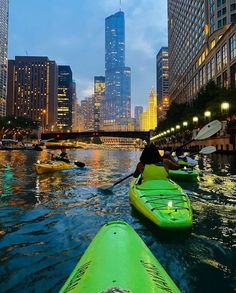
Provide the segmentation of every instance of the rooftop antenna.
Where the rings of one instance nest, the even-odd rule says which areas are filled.
[[[122,5],[121,0],[120,1],[120,9],[119,9],[121,12],[122,8],[121,10]]]

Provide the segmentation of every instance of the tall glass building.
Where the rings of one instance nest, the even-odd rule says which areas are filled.
[[[161,104],[164,96],[168,96],[169,84],[169,75],[168,56],[168,47],[162,47],[158,53],[156,57],[156,61],[157,87],[157,92],[158,104]]]
[[[104,122],[114,120],[118,118],[130,118],[131,114],[131,69],[125,66],[125,25],[124,12],[120,11],[106,18],[105,23],[105,93],[105,99],[103,103]]]
[[[8,47],[8,18],[9,4],[9,0],[0,0],[0,117],[6,115],[6,109],[7,87],[7,71],[8,59],[7,55]]]
[[[72,126],[72,112],[73,100],[72,102],[73,96],[73,87],[72,72],[70,66],[65,65],[61,65],[59,66],[58,67],[58,89],[57,110],[57,126],[59,129],[66,130],[71,130]]]

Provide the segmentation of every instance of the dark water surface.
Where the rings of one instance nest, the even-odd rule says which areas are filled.
[[[140,151],[96,150],[77,150],[68,152],[73,159],[85,162],[88,167],[82,170],[76,168],[50,174],[37,176],[32,168],[34,162],[38,159],[43,159],[47,158],[47,152],[20,151],[0,152],[0,292],[57,292],[60,288],[101,226],[108,221],[122,219],[128,222],[136,231],[173,279],[182,292],[235,292],[236,284],[235,270],[236,266],[236,156],[216,155],[205,157],[200,160],[201,177],[197,183],[184,184],[184,188],[191,193],[190,197],[192,202],[194,222],[193,231],[182,239],[180,232],[170,238],[166,238],[160,235],[157,229],[145,221],[131,208],[128,198],[129,179],[121,184],[116,186],[111,194],[106,194],[96,187],[115,181],[132,172],[140,155]],[[12,168],[2,166],[7,162],[11,162]]]

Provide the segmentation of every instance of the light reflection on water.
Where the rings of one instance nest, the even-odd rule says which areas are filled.
[[[32,170],[33,163],[38,159],[44,160],[48,157],[47,152],[19,151],[4,152],[0,153],[0,273],[1,292],[57,292],[64,282],[100,227],[109,220],[123,219],[132,225],[183,292],[232,292],[236,286],[234,274],[236,254],[235,249],[235,213],[236,157],[215,155],[200,159],[199,167],[201,172],[200,180],[196,183],[181,184],[189,192],[193,207],[194,225],[192,233],[183,239],[179,239],[178,234],[169,239],[163,238],[156,229],[137,214],[131,207],[128,200],[129,179],[113,188],[113,193],[107,194],[101,191],[98,187],[104,184],[112,183],[132,172],[140,155],[140,151],[98,150],[76,150],[68,152],[72,159],[85,162],[87,167],[83,169],[76,168],[50,174],[37,176]]]

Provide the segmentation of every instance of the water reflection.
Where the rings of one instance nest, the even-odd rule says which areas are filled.
[[[131,209],[128,198],[129,180],[117,185],[109,195],[96,188],[104,184],[113,183],[133,171],[140,155],[140,151],[100,150],[70,150],[69,154],[71,159],[85,162],[87,167],[83,169],[75,168],[68,170],[37,176],[33,170],[33,163],[39,159],[44,160],[48,158],[48,152],[13,151],[0,153],[0,193],[0,259],[1,263],[0,274],[1,291],[34,292],[51,292],[57,292],[100,227],[109,220],[122,219],[131,224],[165,268],[183,292],[231,292],[235,286],[235,278],[233,270],[235,266],[235,192],[236,178],[235,174],[236,160],[234,156],[226,156],[216,155],[200,158],[199,167],[201,176],[198,182],[182,185],[190,193],[193,209],[194,224],[192,233],[182,240],[178,234],[169,239],[162,239],[155,228],[148,225]]]

